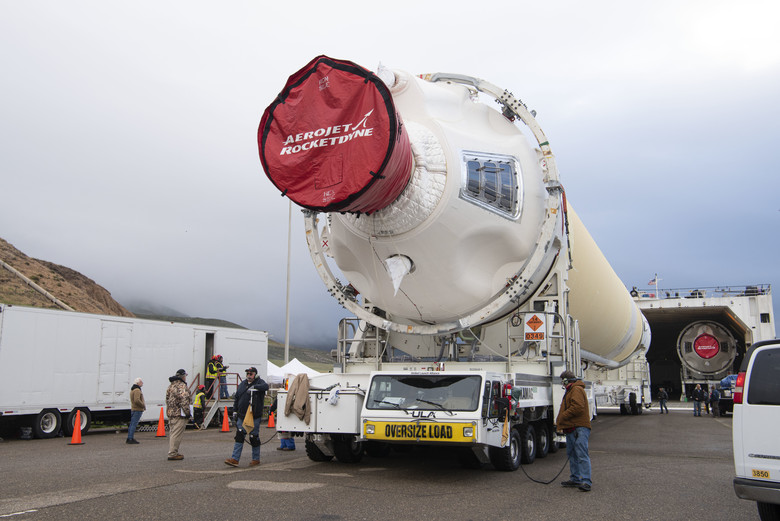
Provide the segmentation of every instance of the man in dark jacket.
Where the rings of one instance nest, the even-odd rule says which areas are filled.
[[[659,396],[658,394],[659,402],[659,406],[661,410],[661,414],[665,413],[669,414],[667,404],[668,398],[668,394],[662,386],[659,390]]]
[[[570,470],[570,479],[560,484],[565,487],[577,487],[581,490],[587,492],[591,491],[591,465],[588,446],[591,429],[590,416],[587,397],[584,383],[575,376],[573,372],[566,370],[560,376],[566,389],[556,421],[556,430],[566,434],[566,447]]]
[[[718,417],[719,413],[719,407],[720,393],[717,388],[713,386],[710,392],[709,397],[709,403],[710,407],[713,417]]]
[[[694,416],[701,416],[702,403],[706,398],[706,393],[702,389],[700,384],[697,384],[691,394],[692,399],[694,404]]]
[[[250,407],[253,420],[253,427],[250,433],[249,442],[252,448],[252,459],[249,466],[259,465],[260,448],[259,429],[263,410],[265,393],[269,388],[268,384],[257,376],[257,370],[254,366],[246,369],[246,379],[240,383],[235,395],[234,406],[234,416],[236,420],[236,434],[232,457],[225,460],[226,465],[238,466],[247,432],[243,424]]]

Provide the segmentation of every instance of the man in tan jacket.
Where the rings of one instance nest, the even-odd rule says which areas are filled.
[[[591,488],[591,464],[588,449],[588,445],[591,428],[589,408],[584,383],[571,371],[567,370],[559,375],[566,390],[564,395],[556,422],[556,430],[566,434],[566,446],[570,469],[570,479],[560,484],[565,487],[576,487],[585,492],[589,492]]]
[[[136,378],[130,392],[131,410],[131,414],[126,443],[129,444],[140,444],[134,437],[136,429],[142,415],[146,408],[142,390],[143,382],[141,378]]]

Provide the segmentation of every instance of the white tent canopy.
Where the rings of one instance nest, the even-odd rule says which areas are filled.
[[[270,384],[279,384],[283,383],[284,375],[284,371],[278,366],[269,360],[267,360],[267,382]]]
[[[296,375],[302,373],[306,373],[310,377],[316,376],[322,374],[310,368],[301,362],[296,358],[295,358],[280,368],[283,375]]]

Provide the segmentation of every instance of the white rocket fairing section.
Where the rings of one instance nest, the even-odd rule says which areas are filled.
[[[380,71],[379,76],[351,63],[319,56],[295,75],[263,116],[258,135],[261,158],[268,177],[284,194],[303,207],[328,214],[327,251],[352,286],[374,307],[382,310],[381,318],[369,313],[342,292],[322,258],[323,246],[312,218],[307,230],[315,264],[332,293],[349,309],[382,329],[407,333],[440,334],[462,330],[504,317],[532,298],[556,263],[572,263],[568,271],[568,312],[579,321],[583,350],[606,361],[621,362],[650,340],[646,321],[576,215],[566,204],[549,144],[527,108],[510,94],[479,80],[457,76],[418,78],[401,71]],[[477,91],[487,91],[504,105],[504,114],[481,102]],[[534,146],[513,121],[515,115],[528,125],[537,142]]]

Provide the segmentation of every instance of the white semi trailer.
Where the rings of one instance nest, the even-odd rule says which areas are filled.
[[[54,437],[62,430],[67,436],[73,433],[76,414],[81,413],[81,430],[86,433],[93,421],[108,420],[125,421],[129,419],[130,389],[136,376],[144,379],[143,391],[147,408],[141,421],[158,420],[160,408],[164,407],[168,378],[181,368],[188,370],[190,389],[203,382],[205,363],[214,354],[221,354],[233,370],[241,372],[245,367],[254,366],[266,371],[268,332],[158,321],[0,304],[0,365],[4,373],[0,381],[0,425],[30,427],[36,438]]]
[[[550,144],[530,111],[509,92],[476,78],[443,74],[416,77],[402,71],[381,69],[375,74],[351,62],[319,56],[294,75],[263,115],[258,133],[259,154],[267,175],[280,192],[304,208],[307,241],[314,263],[329,292],[356,317],[341,322],[334,373],[312,378],[308,397],[310,417],[279,414],[277,429],[303,434],[310,459],[357,462],[364,452],[383,454],[396,445],[439,444],[454,446],[467,466],[489,461],[498,469],[511,470],[555,450],[554,422],[563,392],[558,375],[567,368],[582,376],[585,364],[616,369],[642,353],[651,339],[647,322],[565,198]],[[333,274],[332,263],[349,282],[343,283]],[[279,411],[284,410],[288,394],[280,393]],[[593,387],[587,383],[593,412]],[[484,101],[498,101],[499,111]]]

